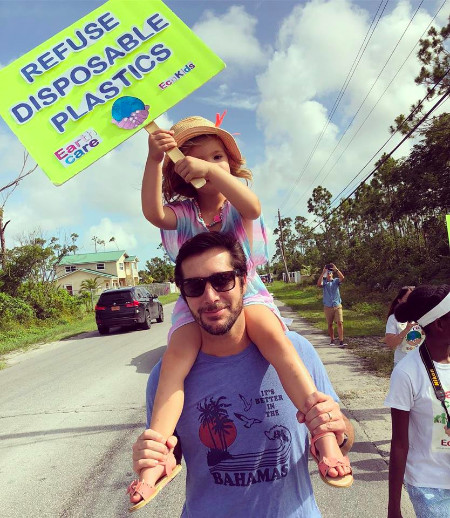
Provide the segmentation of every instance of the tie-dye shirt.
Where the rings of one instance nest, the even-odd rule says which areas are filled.
[[[281,317],[272,297],[256,271],[256,267],[265,264],[268,256],[267,247],[267,235],[262,215],[253,222],[253,228],[252,245],[249,240],[243,224],[242,216],[227,200],[223,206],[222,225],[220,232],[233,234],[242,246],[247,259],[247,288],[244,298],[244,305],[261,304],[268,306],[278,317],[282,321]],[[167,205],[174,211],[177,218],[177,228],[173,230],[161,230],[162,243],[170,258],[174,263],[182,245],[193,236],[209,230],[201,220],[193,201],[189,199]],[[175,306],[172,317],[172,327],[169,334],[169,338],[174,330],[186,324],[194,321],[186,303],[180,296]]]

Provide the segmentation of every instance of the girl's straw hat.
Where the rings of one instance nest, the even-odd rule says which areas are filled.
[[[220,138],[229,154],[236,163],[241,163],[242,159],[241,153],[233,136],[225,130],[221,129],[212,122],[200,116],[193,116],[183,119],[178,122],[170,129],[174,131],[174,137],[177,143],[177,146],[180,147],[187,141],[195,137],[206,134],[216,135]],[[165,168],[170,158],[166,155],[163,166]]]

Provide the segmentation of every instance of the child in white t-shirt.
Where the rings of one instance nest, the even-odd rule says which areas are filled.
[[[391,407],[392,433],[389,473],[389,499],[388,518],[401,518],[401,489],[404,481],[418,518],[441,518],[449,515],[450,503],[450,439],[449,435],[450,423],[450,285],[420,286],[411,293],[406,302],[399,304],[395,311],[395,317],[400,322],[417,321],[425,331],[426,339],[424,346],[428,350],[445,395],[444,402],[438,400],[417,346],[395,367],[391,377],[390,389],[384,405]]]

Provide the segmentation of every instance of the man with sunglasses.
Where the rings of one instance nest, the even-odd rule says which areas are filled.
[[[182,445],[188,473],[183,517],[232,516],[236,518],[251,516],[282,518],[306,516],[321,517],[315,501],[308,471],[307,428],[299,423],[304,421],[313,435],[326,431],[334,432],[344,455],[348,452],[353,441],[353,429],[348,420],[341,414],[336,396],[323,366],[312,345],[298,334],[288,333],[320,391],[310,398],[307,415],[297,415],[297,410],[285,393],[274,368],[266,361],[247,335],[242,299],[246,288],[246,260],[241,246],[233,236],[208,231],[189,240],[180,249],[175,268],[176,282],[201,330],[202,344],[196,361],[185,381],[185,400],[183,412],[177,426],[177,434]],[[178,440],[173,436],[163,445],[161,435],[149,429],[140,435],[133,448],[134,468],[136,472],[167,460]],[[147,390],[147,410],[149,423],[160,370],[158,363],[150,374]]]

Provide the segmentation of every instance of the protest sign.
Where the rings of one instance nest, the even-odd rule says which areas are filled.
[[[34,159],[55,185],[60,185],[93,163],[205,83],[226,66],[161,0],[136,1],[110,0],[100,7],[1,70],[2,95],[0,99],[0,114]]]
[[[449,241],[449,246],[450,244],[450,215],[446,215],[447,228]]]

